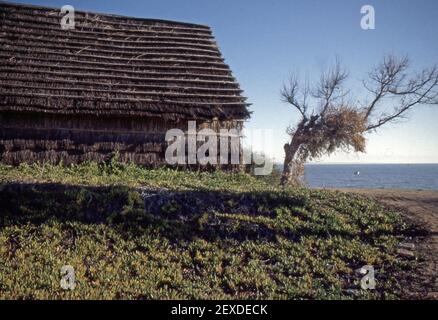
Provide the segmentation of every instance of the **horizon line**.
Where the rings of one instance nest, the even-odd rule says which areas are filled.
[[[305,165],[416,165],[423,164],[438,165],[438,162],[307,162],[309,163],[305,163]],[[283,165],[283,163],[276,162],[273,164],[279,165]]]

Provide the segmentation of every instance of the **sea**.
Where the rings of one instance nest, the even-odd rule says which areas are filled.
[[[362,188],[385,189],[403,189],[426,190],[438,190],[438,164],[307,164],[305,167],[305,179],[307,186],[315,188]]]

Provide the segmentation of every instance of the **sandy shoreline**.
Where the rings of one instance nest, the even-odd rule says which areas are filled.
[[[420,223],[425,225],[430,232],[434,233],[438,233],[438,190],[418,190],[396,189],[334,189],[343,192],[352,193],[356,193],[371,197],[386,205],[400,209],[416,220]]]
[[[334,189],[348,193],[355,193],[367,196],[375,199],[381,203],[390,207],[396,208],[402,211],[408,219],[418,224],[428,232],[428,236],[417,239],[417,252],[420,262],[419,273],[416,278],[416,283],[412,285],[412,290],[419,294],[431,299],[438,299],[438,190],[416,190],[394,189]]]
[[[438,190],[411,189],[387,189],[379,188],[381,189],[361,188],[330,188],[330,189],[342,191],[347,192],[355,192],[364,194],[375,195],[385,195],[389,194],[392,195],[399,194],[405,196],[414,197],[418,196],[422,197],[426,196],[427,197],[438,197]]]

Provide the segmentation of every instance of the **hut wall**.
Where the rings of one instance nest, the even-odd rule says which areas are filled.
[[[64,164],[79,163],[86,161],[95,161],[100,162],[108,160],[115,152],[119,153],[121,162],[133,162],[140,165],[151,167],[166,165],[164,156],[167,145],[165,138],[166,130],[173,128],[178,128],[187,131],[187,121],[173,122],[160,118],[123,118],[88,116],[68,116],[64,115],[0,113],[0,161],[6,164],[17,165],[21,163],[45,162],[55,164],[62,161]],[[215,121],[197,122],[199,128],[212,128],[216,130],[223,128],[231,128],[240,126],[242,122],[236,121],[219,122]]]

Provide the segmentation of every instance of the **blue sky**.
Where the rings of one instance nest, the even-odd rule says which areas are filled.
[[[35,1],[15,1],[57,7],[70,3],[78,10],[86,10],[149,18],[177,20],[205,24],[211,26],[222,53],[249,100],[253,114],[246,126],[250,129],[274,129],[274,136],[271,148],[276,160],[281,161],[283,154],[282,147],[289,137],[284,133],[287,126],[297,121],[298,115],[288,106],[280,102],[279,90],[291,71],[313,80],[338,56],[350,72],[349,86],[354,89],[359,88],[360,81],[373,66],[378,63],[385,54],[410,55],[414,69],[438,64],[438,0],[376,0],[285,0],[281,1],[227,0],[167,0],[141,1],[137,0],[109,1],[48,1],[40,0]],[[438,162],[438,106],[421,106],[411,113],[409,121],[389,126],[374,134],[368,135],[367,154],[349,154],[339,153],[323,158],[323,162],[389,162],[393,163]],[[362,30],[360,26],[361,15],[360,10],[363,5],[374,5],[376,30]]]

